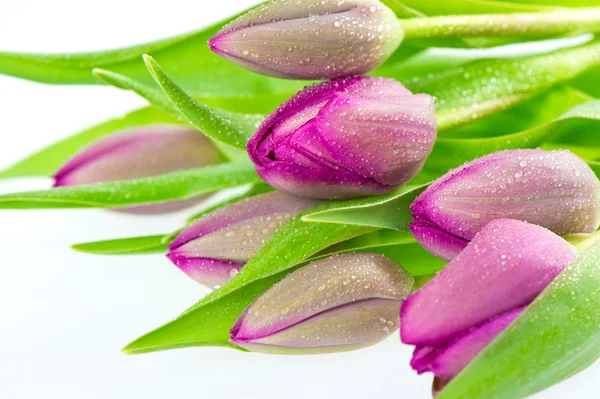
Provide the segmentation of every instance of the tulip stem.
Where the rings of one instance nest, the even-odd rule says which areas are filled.
[[[532,37],[549,36],[570,33],[576,34],[581,33],[600,32],[600,7],[592,7],[588,8],[566,9],[546,12],[502,14],[456,15],[417,18],[400,20],[407,39],[444,38],[482,37]]]

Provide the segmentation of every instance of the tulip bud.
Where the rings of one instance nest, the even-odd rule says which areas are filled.
[[[194,280],[210,288],[221,285],[232,277],[260,248],[271,235],[288,220],[299,212],[316,205],[318,201],[294,197],[274,192],[254,196],[219,209],[200,218],[185,228],[171,244],[167,256],[173,263]]]
[[[248,12],[221,29],[209,42],[210,48],[217,54],[251,71],[270,76],[293,79],[329,79],[366,73],[378,67],[396,50],[403,38],[403,30],[394,13],[377,0],[275,0],[266,3]]]
[[[278,190],[301,196],[317,198],[339,199],[386,193],[407,182],[419,172],[432,149],[437,133],[434,102],[433,98],[424,94],[413,95],[396,80],[361,76],[326,82],[304,89],[269,115],[250,140],[247,149],[259,175],[267,182]]]
[[[575,248],[558,236],[543,227],[512,219],[498,219],[491,222],[480,231],[460,254],[455,258],[434,279],[406,299],[401,308],[401,338],[404,343],[417,345],[410,365],[419,373],[430,371],[437,377],[445,380],[453,378],[480,352],[517,318],[532,301],[544,290],[565,267],[574,260],[576,253]]]
[[[71,186],[143,178],[182,170],[195,168],[217,163],[220,158],[218,151],[206,137],[195,129],[172,125],[151,125],[115,133],[98,141],[83,149],[72,158],[54,175],[55,187]],[[164,204],[152,205],[120,209],[130,212],[163,212],[179,210],[197,203],[201,197],[197,197],[190,200],[175,201]]]
[[[361,253],[332,256],[312,263],[292,273],[261,295],[244,311],[231,330],[231,342],[247,349],[258,352],[285,354],[327,353],[354,350],[374,344],[384,339],[398,328],[399,320],[398,313],[403,299],[410,293],[414,283],[414,279],[394,262],[382,255]]]
[[[454,258],[487,223],[496,218],[511,218],[525,221],[545,227],[559,235],[595,232],[600,224],[600,184],[594,173],[585,162],[572,153],[564,150],[550,151],[537,150],[507,150],[484,156],[446,174],[435,182],[417,198],[410,207],[414,221],[409,227],[417,240],[431,253],[446,260]]]

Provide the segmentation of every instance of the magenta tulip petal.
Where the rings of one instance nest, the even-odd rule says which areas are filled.
[[[176,266],[192,279],[205,286],[213,288],[222,285],[236,274],[241,269],[242,265],[231,262],[216,259],[202,258],[192,258],[178,255],[170,252],[167,256]]]
[[[416,175],[421,169],[432,148],[431,143],[435,141],[437,132],[437,125],[435,121],[435,110],[433,98],[424,94],[392,98],[372,98],[366,99],[354,98],[341,94],[336,94],[322,109],[317,120],[320,135],[328,150],[342,167],[373,179],[381,184],[396,185],[399,181],[406,182]]]
[[[307,0],[301,1],[278,0],[265,3],[243,15],[226,26],[209,41],[210,48],[219,55],[243,67],[261,74],[283,78],[300,79],[326,79],[366,73],[384,62],[395,50],[403,38],[403,31],[393,12],[376,0]]]
[[[296,214],[319,203],[319,201],[289,196],[281,193],[274,192],[250,197],[207,214],[186,227],[169,246],[168,258],[185,273],[193,279],[211,288],[217,285],[221,285],[232,277],[262,246],[279,227]]]
[[[415,226],[425,229],[435,228],[459,239],[470,240],[490,221],[499,218],[509,218],[526,221],[545,227],[560,235],[595,232],[600,224],[600,183],[591,169],[585,162],[570,152],[562,150],[548,151],[538,150],[507,150],[488,155],[466,164],[440,178],[416,199],[411,208]],[[444,245],[444,241],[425,235],[422,244],[433,254],[453,254]]]
[[[561,238],[548,230],[525,222],[508,219],[499,219],[491,222],[480,231],[466,248],[456,257],[432,280],[412,295],[403,303],[401,313],[401,338],[404,343],[422,346],[438,346],[443,345],[465,331],[497,315],[528,304],[575,258],[575,249]]]
[[[201,133],[194,129],[173,125],[152,125],[119,132],[100,140],[85,148],[68,161],[55,175],[55,187],[72,186],[142,178],[210,165],[219,162],[221,156],[213,144]],[[128,207],[118,210],[126,212],[142,214],[168,212],[185,208],[195,204],[205,196],[190,199],[145,206]]]
[[[457,337],[444,346],[439,348],[431,347],[418,347],[415,351],[411,365],[419,374],[426,372],[431,372],[437,377],[444,379],[451,379],[457,375],[484,349],[503,331],[526,309],[524,308],[518,308],[491,319],[473,328],[462,335]]]
[[[445,260],[451,260],[455,257],[468,245],[469,241],[451,234],[434,226],[420,225],[416,223],[410,223],[409,227],[415,238],[426,250],[435,256]]]
[[[244,311],[231,330],[231,342],[254,351],[277,353],[296,353],[299,348],[303,353],[325,352],[355,349],[372,344],[384,338],[397,328],[399,320],[398,314],[401,302],[410,292],[414,282],[411,276],[392,261],[381,255],[361,253],[336,255],[312,263],[292,273],[264,293]]]
[[[246,149],[259,175],[272,186],[281,191],[296,195],[316,198],[341,199],[386,193],[407,182],[420,171],[435,142],[437,130],[433,97],[425,95],[413,95],[395,80],[360,76],[322,83],[306,88],[269,115],[250,140]]]

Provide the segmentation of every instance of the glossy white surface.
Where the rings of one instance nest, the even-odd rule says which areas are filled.
[[[100,211],[0,211],[1,272],[0,279],[0,398],[109,398],[113,399],[204,398],[371,398],[429,398],[431,376],[415,376],[408,365],[411,349],[400,344],[397,334],[378,346],[356,352],[322,356],[289,357],[242,353],[219,348],[198,348],[127,357],[119,349],[137,336],[166,322],[200,298],[206,291],[181,273],[162,256],[118,257],[93,257],[69,250],[71,243],[116,237],[167,232],[180,226],[186,213],[153,217],[136,217]],[[0,50],[58,52],[109,48],[151,40],[194,29],[234,13],[256,2],[249,0],[230,0],[217,2],[176,0],[161,2],[110,0],[91,2],[68,0],[1,0],[0,5]],[[0,169],[36,149],[89,126],[144,104],[136,95],[107,87],[48,86],[0,76]],[[576,377],[536,396],[537,399],[596,398],[600,366],[596,364]],[[49,183],[43,180],[0,181],[0,192],[42,187]]]

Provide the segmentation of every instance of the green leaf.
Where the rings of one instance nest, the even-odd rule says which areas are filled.
[[[581,371],[596,361],[600,356],[600,240],[596,239],[588,249],[583,251],[573,263],[565,269],[519,318],[490,345],[459,375],[438,395],[438,399],[478,398],[501,399],[523,398],[553,385]]]
[[[152,236],[147,236],[127,238],[106,240],[88,243],[74,244],[72,247],[74,250],[90,254],[105,255],[143,254],[165,253],[169,244],[164,242],[164,235],[154,235]]]
[[[414,92],[424,92],[437,98],[437,116],[439,129],[444,130],[456,127],[503,110],[529,98],[533,95],[552,86],[572,79],[581,73],[600,64],[600,41],[573,48],[560,50],[552,53],[515,59],[499,60],[482,60],[440,74],[432,78],[421,79],[407,83],[407,87]]]
[[[597,145],[600,145],[596,134],[600,123],[600,100],[593,100],[575,106],[561,116],[554,120],[533,128],[517,133],[501,136],[477,139],[441,138],[437,140],[431,155],[428,159],[424,168],[427,175],[424,179],[445,173],[450,169],[457,167],[466,162],[489,153],[505,149],[530,148],[540,147],[547,142],[556,141],[564,144],[562,148],[568,148],[570,142],[581,140],[582,132],[587,131],[594,135],[594,139]],[[572,132],[579,132],[574,136]]]
[[[323,209],[314,208],[306,212],[303,217],[303,221],[310,222],[351,224],[365,226],[394,229],[400,231],[408,232],[408,223],[413,220],[410,214],[409,207],[416,197],[425,190],[428,184],[415,187],[408,186],[401,188],[389,194],[382,196],[362,198],[338,202]]]
[[[205,104],[198,102],[175,83],[151,57],[144,55],[144,59],[149,70],[155,80],[173,104],[188,121],[210,137],[214,139],[237,148],[244,149],[250,137],[256,130],[258,126],[264,119],[264,115],[256,115],[233,113],[233,112],[210,108]]]
[[[153,107],[146,107],[129,113],[120,118],[113,119],[85,130],[73,136],[44,149],[10,167],[4,171],[0,173],[0,178],[6,178],[36,176],[51,176],[78,151],[84,147],[110,134],[118,131],[151,124],[182,124],[170,115]]]
[[[176,172],[142,179],[57,188],[46,190],[0,195],[0,209],[66,208],[119,207],[157,203],[190,198],[203,194],[248,183],[258,183],[262,181],[256,173],[252,164],[245,162],[232,162]]]
[[[173,321],[135,340],[124,349],[125,353],[133,354],[193,346],[219,346],[234,347],[228,342],[230,329],[243,310],[259,295],[289,273],[304,264],[300,259],[316,249],[301,249],[302,255],[297,256],[299,248],[303,247],[303,240],[310,240],[312,245],[320,241],[326,241],[325,245],[348,236],[350,232],[347,228],[346,234],[340,237],[340,228],[328,226],[338,238],[332,239],[329,235],[314,236],[318,233],[322,234],[326,230],[321,230],[326,224],[311,224],[306,226],[310,230],[305,233],[300,229],[298,239],[290,246],[284,246],[293,230],[284,228],[284,232],[279,231],[241,271],[249,267],[255,270],[267,268],[270,275],[275,269],[279,270],[275,275],[245,283],[233,290],[225,289],[227,284],[218,289]],[[311,259],[319,259],[329,254],[346,252],[355,250],[382,253],[388,255],[389,250],[394,260],[407,260],[410,266],[402,265],[408,270],[414,272],[419,276],[439,270],[443,266],[444,262],[427,253],[406,234],[395,232],[376,232],[348,240],[320,253]],[[297,219],[286,226],[291,229],[301,221]],[[286,257],[287,261],[281,262],[281,257]],[[291,256],[286,256],[288,252],[294,252]]]
[[[305,83],[266,77],[246,70],[212,53],[206,43],[224,25],[232,19],[228,19],[203,29],[150,43],[115,50],[72,54],[31,54],[0,52],[0,73],[39,82],[57,84],[98,84],[103,82],[94,77],[90,72],[95,68],[106,69],[129,77],[142,83],[151,84],[153,79],[148,75],[141,55],[149,54],[156,58],[166,70],[173,71],[175,78],[188,90],[196,96],[207,98],[230,99],[234,101],[236,108],[241,109],[242,103],[255,104],[254,95],[269,102],[268,94],[275,93],[290,95],[300,89]],[[227,105],[229,101],[222,103]]]
[[[148,100],[151,104],[170,113],[177,118],[190,123],[212,139],[235,148],[244,149],[246,143],[264,117],[260,115],[245,114],[213,108],[195,100],[174,83],[170,79],[159,66],[148,58],[149,68],[152,75],[157,77],[161,89],[168,88],[164,91],[111,71],[94,69],[94,74],[100,78],[119,88],[131,90]]]
[[[188,311],[174,320],[146,334],[127,345],[122,351],[127,354],[137,354],[179,348],[205,346],[220,346],[241,349],[229,343],[229,331],[239,316],[250,303],[264,291],[287,275],[287,271],[274,276],[251,283],[239,290],[224,296],[210,303],[205,304],[193,311]]]
[[[442,132],[442,138],[479,138],[496,137],[516,133],[536,127],[557,119],[576,105],[592,100],[593,98],[586,94],[569,86],[557,85],[521,103],[502,111],[476,121]]]

